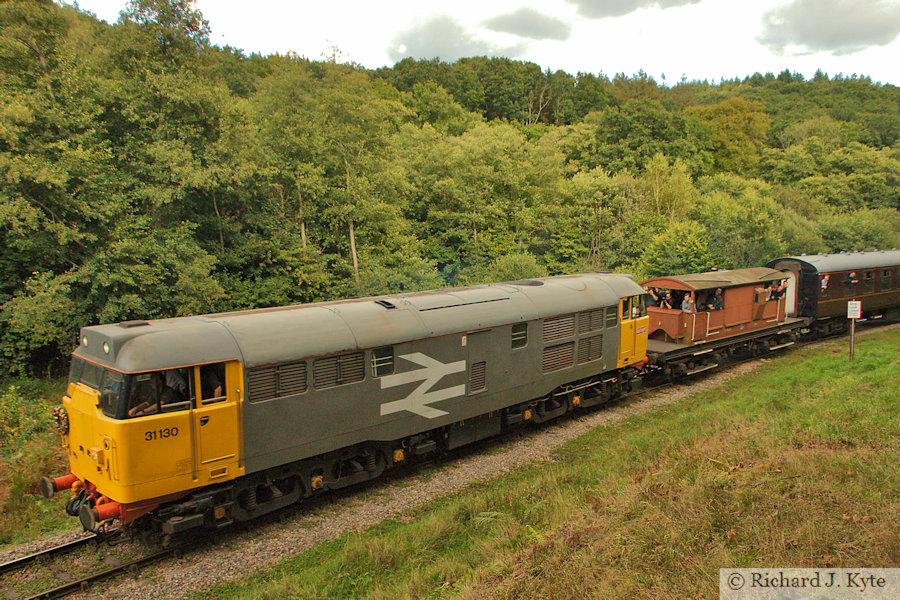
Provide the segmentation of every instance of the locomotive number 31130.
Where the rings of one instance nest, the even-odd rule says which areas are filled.
[[[170,428],[165,428],[157,430],[149,431],[145,432],[145,441],[151,441],[159,439],[163,439],[177,436],[179,431],[177,427],[172,427]]]

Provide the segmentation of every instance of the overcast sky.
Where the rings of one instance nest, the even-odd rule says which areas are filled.
[[[450,62],[465,56],[502,56],[534,62],[545,69],[631,75],[640,70],[671,86],[683,78],[717,80],[788,69],[811,77],[819,68],[830,75],[867,75],[877,82],[900,84],[900,0],[539,0],[455,0],[449,3],[424,0],[316,0],[200,0],[195,3],[211,26],[211,42],[263,54],[295,52],[312,60],[332,55],[337,47],[340,62],[353,61],[369,68],[391,65],[406,56],[441,59]],[[126,0],[77,0],[78,7],[112,23],[126,4]]]

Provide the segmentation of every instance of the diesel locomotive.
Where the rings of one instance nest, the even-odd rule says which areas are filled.
[[[608,402],[630,388],[632,380],[662,375],[672,379],[708,370],[737,352],[756,354],[792,345],[801,333],[828,334],[840,331],[847,299],[861,300],[865,317],[897,317],[900,310],[900,250],[777,258],[764,267],[655,278],[641,284],[677,293],[684,306],[648,307],[646,291],[625,274],[568,275],[462,288],[151,321],[134,321],[83,328],[72,361],[67,391],[55,415],[70,465],[70,474],[40,480],[45,497],[69,489],[67,509],[88,530],[104,534],[114,522],[127,530],[172,534],[198,527],[215,528],[255,517],[322,492],[364,482],[409,459],[456,448],[530,422],[543,423],[571,411]]]
[[[337,489],[378,477],[384,470],[413,457],[455,448],[527,422],[544,422],[576,408],[602,403],[617,396],[646,362],[648,320],[642,289],[628,275],[587,273],[463,288],[152,321],[134,321],[83,328],[73,357],[67,391],[56,414],[72,472],[40,481],[44,496],[71,489],[66,511],[79,517],[85,529],[103,533],[113,521],[135,530],[146,529],[172,534],[196,527],[223,527],[236,520],[246,520],[329,489]]]

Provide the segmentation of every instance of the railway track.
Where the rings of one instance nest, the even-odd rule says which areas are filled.
[[[22,569],[36,561],[53,557],[67,552],[93,542],[97,542],[97,535],[91,535],[86,537],[75,540],[34,553],[0,564],[0,575]]]
[[[65,568],[59,564],[60,560],[71,556],[81,549],[91,544],[98,546],[103,542],[95,535],[90,535],[0,564],[0,575],[11,578],[22,577],[40,577],[33,573],[42,566],[47,566],[55,578],[69,580],[36,593],[27,590],[31,587],[26,582],[15,590],[3,585],[0,579],[0,598],[24,598],[28,600],[60,598],[81,591],[86,591],[91,585],[120,573],[139,569],[167,557],[183,553],[188,544],[186,543],[153,551],[137,558],[127,560],[98,571],[87,574],[78,573],[73,575],[69,574]]]

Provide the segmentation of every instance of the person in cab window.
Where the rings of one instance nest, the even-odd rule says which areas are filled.
[[[217,365],[208,365],[201,368],[201,389],[204,402],[209,399],[222,397],[224,388],[219,375],[217,373]]]
[[[188,386],[182,369],[170,369],[165,372],[165,382],[166,386],[178,392],[183,398],[187,397]]]
[[[150,415],[159,412],[160,403],[164,405],[174,404],[182,401],[182,398],[177,391],[166,385],[164,373],[154,373],[151,378],[150,383],[150,388],[146,390],[144,394],[137,396],[133,403],[132,408],[128,410],[128,415],[133,417]],[[151,389],[155,390],[157,394],[147,393]]]

